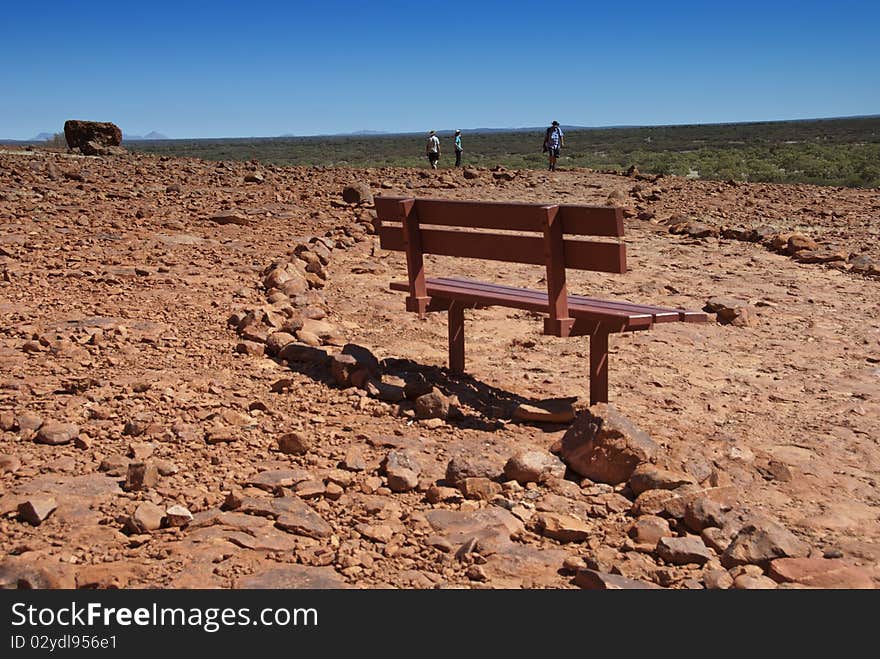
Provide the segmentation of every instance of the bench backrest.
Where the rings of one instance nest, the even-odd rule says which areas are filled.
[[[410,291],[406,308],[423,313],[428,301],[425,286],[423,254],[484,259],[546,266],[550,317],[556,320],[568,319],[565,268],[614,273],[626,273],[625,245],[619,240],[624,234],[622,209],[606,206],[562,205],[392,197],[374,197],[381,248],[406,252]],[[617,238],[614,242],[565,238],[566,235]],[[491,229],[518,233],[496,233]]]

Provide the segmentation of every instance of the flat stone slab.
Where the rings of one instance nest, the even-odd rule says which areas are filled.
[[[331,567],[315,567],[299,565],[290,565],[271,569],[240,578],[234,583],[234,588],[239,589],[348,589],[348,585],[340,575]]]
[[[553,423],[562,424],[571,423],[575,417],[575,412],[571,400],[561,399],[549,399],[549,400],[525,403],[518,405],[513,414],[513,418],[522,421],[542,423]]]

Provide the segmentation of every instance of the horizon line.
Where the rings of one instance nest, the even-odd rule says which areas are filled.
[[[880,118],[880,113],[789,119],[769,119],[738,121],[725,121],[700,123],[626,124],[600,125],[589,126],[561,123],[561,126],[570,130],[600,130],[654,128],[675,128],[695,126],[718,126],[825,121]],[[147,139],[138,134],[127,141],[163,141],[208,140],[273,139],[317,138],[324,137],[374,137],[428,134],[428,131],[388,131],[364,129],[357,131],[330,133],[263,135],[218,136],[202,137],[169,137],[153,139]],[[494,127],[485,126],[473,128],[461,128],[462,133],[477,133],[486,131],[501,132],[511,132],[543,129],[543,126]],[[1,142],[42,143],[35,137],[26,139],[0,138]],[[453,133],[456,129],[436,130],[438,134]],[[153,130],[150,131],[164,135],[163,131]],[[48,130],[37,134],[49,134]],[[127,139],[123,133],[123,143]]]

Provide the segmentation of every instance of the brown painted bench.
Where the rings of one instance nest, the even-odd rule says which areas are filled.
[[[601,206],[557,205],[385,197],[375,197],[376,225],[382,249],[405,251],[409,282],[391,282],[391,289],[409,292],[405,308],[422,316],[429,311],[448,311],[449,365],[453,372],[465,371],[464,308],[500,306],[545,313],[544,334],[562,337],[588,335],[590,339],[590,403],[608,402],[608,334],[649,329],[657,322],[706,322],[705,313],[567,294],[566,268],[612,273],[626,273],[623,215],[619,208]],[[482,259],[546,266],[547,290],[533,290],[459,278],[426,278],[423,254]],[[569,238],[565,235],[598,237],[606,240]]]

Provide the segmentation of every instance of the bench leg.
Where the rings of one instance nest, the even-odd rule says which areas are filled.
[[[590,361],[589,381],[590,385],[590,405],[600,402],[608,403],[608,333],[602,332],[597,332],[590,335],[589,353]]]
[[[464,326],[464,308],[461,302],[453,300],[449,302],[448,317],[449,359],[449,367],[452,372],[457,373],[463,373],[465,368],[465,349]]]

